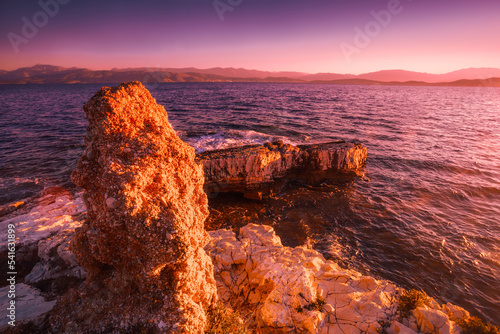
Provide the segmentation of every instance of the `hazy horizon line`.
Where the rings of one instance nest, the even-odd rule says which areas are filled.
[[[9,72],[18,70],[24,68],[31,68],[37,66],[47,66],[60,67],[70,69],[74,68],[81,69],[85,69],[95,71],[106,71],[130,69],[184,69],[191,68],[199,70],[222,69],[229,69],[253,71],[276,73],[287,72],[299,73],[304,75],[327,74],[352,75],[356,76],[366,74],[387,71],[402,71],[435,75],[449,74],[450,73],[462,70],[475,69],[495,69],[500,70],[500,67],[491,67],[487,66],[475,67],[466,67],[446,72],[437,73],[416,71],[399,68],[378,69],[369,72],[353,73],[329,72],[305,72],[297,70],[265,70],[253,68],[237,67],[230,66],[226,67],[216,66],[203,68],[194,66],[177,67],[161,66],[145,66],[123,67],[97,68],[73,66],[66,66],[43,63],[37,63],[30,66],[24,66],[13,69],[0,69],[0,70]]]

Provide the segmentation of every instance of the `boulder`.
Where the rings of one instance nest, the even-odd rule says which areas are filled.
[[[443,304],[443,311],[445,311],[451,319],[455,321],[464,318],[468,318],[470,317],[470,313],[466,310],[463,308],[456,305],[450,304],[452,303],[446,303],[448,304]]]
[[[354,173],[365,164],[367,156],[367,148],[359,144],[340,142],[334,142],[318,144],[295,146],[279,141],[262,145],[253,145],[199,153],[196,158],[203,166],[205,177],[205,189],[208,194],[220,192],[242,192],[246,198],[260,199],[271,195],[279,190],[286,180],[297,179],[312,184],[318,183],[325,179],[342,177]]]
[[[132,82],[111,88],[104,87],[83,107],[89,123],[85,140],[85,149],[72,176],[73,183],[84,189],[83,199],[87,208],[88,218],[76,232],[70,248],[87,274],[85,286],[80,290],[73,290],[60,299],[52,312],[51,323],[55,332],[136,332],[161,333],[203,333],[206,321],[204,309],[217,299],[212,263],[203,248],[209,238],[204,229],[204,221],[208,214],[207,197],[203,190],[204,177],[201,165],[195,162],[195,150],[182,141],[169,124],[166,111],[155,100],[140,82]]]
[[[397,321],[393,321],[388,329],[386,330],[387,334],[416,334],[417,332],[410,328]]]
[[[74,235],[74,230],[65,230],[46,239],[43,239],[38,242],[38,254],[39,260],[24,280],[26,284],[42,288],[46,291],[48,291],[53,295],[62,295],[70,288],[79,286],[86,276],[85,272],[82,267],[78,264],[75,256],[70,250],[70,245]]]
[[[448,315],[442,311],[437,309],[430,308],[426,306],[418,307],[412,311],[414,316],[416,319],[420,332],[428,334],[458,334],[462,331],[460,329],[454,322],[450,320]]]

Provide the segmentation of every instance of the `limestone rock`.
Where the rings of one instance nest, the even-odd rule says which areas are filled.
[[[295,333],[299,332],[314,333],[376,333],[380,326],[378,322],[394,315],[396,311],[394,302],[397,289],[393,284],[366,276],[354,271],[341,269],[335,262],[325,260],[323,256],[316,251],[304,246],[294,248],[284,247],[272,228],[268,226],[249,224],[241,229],[238,238],[232,231],[220,230],[209,232],[212,239],[205,249],[213,259],[219,297],[224,302],[239,311],[254,330],[266,333]]]
[[[41,197],[33,201],[26,206],[25,212],[13,217],[2,217],[7,219],[0,221],[0,231],[7,236],[7,230],[9,225],[14,225],[16,233],[16,270],[20,279],[29,274],[34,268],[40,260],[39,245],[49,239],[51,239],[50,243],[55,246],[50,248],[56,250],[58,246],[64,243],[68,246],[70,237],[74,232],[75,229],[81,226],[85,210],[85,206],[83,202],[81,194],[73,195],[68,191],[60,187],[53,187],[45,190]],[[7,243],[0,243],[0,264],[3,268],[7,268]],[[0,273],[0,278],[5,282],[5,275],[6,271]],[[65,256],[71,256],[70,252],[65,252]],[[52,258],[56,259],[59,255],[55,254]],[[59,270],[53,266],[50,270],[54,269]],[[61,267],[61,271],[67,270]]]
[[[73,291],[60,300],[54,309],[51,321],[54,330],[68,332],[142,331],[168,333],[202,333],[206,319],[204,310],[217,296],[211,261],[202,248],[209,238],[202,225],[208,214],[207,197],[203,190],[204,177],[201,165],[195,162],[195,151],[177,136],[169,123],[165,109],[157,103],[141,83],[133,82],[114,87],[101,89],[84,107],[89,124],[85,140],[85,149],[72,176],[73,182],[85,190],[83,196],[89,218],[76,233],[71,249],[87,274],[86,286],[80,291]]]
[[[412,311],[416,319],[419,328],[422,333],[435,334],[433,333],[444,334],[451,334],[460,333],[458,326],[456,326],[454,322],[450,321],[447,314],[440,310],[428,308],[424,306],[425,307],[419,307]]]
[[[446,303],[448,304],[443,304],[443,311],[445,311],[452,320],[457,320],[461,319],[465,317],[466,318],[470,317],[470,313],[461,307],[454,305],[450,303]]]
[[[15,325],[18,326],[23,323],[32,322],[36,325],[42,321],[44,316],[50,311],[56,302],[57,301],[47,301],[41,294],[39,290],[23,283],[19,283],[15,285]],[[16,328],[11,326],[7,323],[12,320],[5,315],[8,315],[10,311],[6,311],[10,305],[11,298],[8,297],[10,287],[8,286],[0,288],[0,306],[4,314],[0,319],[0,331],[2,332],[9,329],[14,329]]]
[[[0,229],[6,236],[8,224],[14,224],[16,227],[16,237],[17,243],[16,247],[20,248],[25,247],[34,247],[39,241],[65,230],[73,230],[81,225],[80,220],[75,220],[73,216],[82,213],[85,209],[81,196],[78,193],[75,197],[70,192],[59,187],[53,187],[48,190],[33,204],[28,212],[8,219],[0,221]],[[0,253],[7,249],[7,245],[3,242],[0,246]]]
[[[67,230],[59,233],[49,238],[38,241],[38,253],[39,261],[25,278],[25,283],[36,286],[44,285],[51,293],[60,295],[66,292],[68,288],[79,285],[85,279],[86,275],[82,267],[78,264],[75,256],[70,250],[70,245],[74,235],[74,230]]]
[[[387,333],[390,334],[416,334],[417,332],[410,328],[404,325],[397,321],[393,321],[391,325],[387,330]]]
[[[348,172],[354,172],[366,163],[367,149],[363,145],[343,142],[334,142],[319,144],[294,146],[275,141],[273,144],[255,145],[204,152],[197,155],[197,161],[202,162],[206,180],[205,189],[207,193],[236,191],[241,192],[247,197],[259,199],[270,195],[280,189],[286,179],[298,179],[312,183],[316,183],[326,178],[338,177]]]

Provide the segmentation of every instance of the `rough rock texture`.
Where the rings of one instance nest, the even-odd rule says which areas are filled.
[[[422,333],[436,333],[440,334],[451,333],[455,333],[457,334],[461,332],[460,328],[453,322],[449,318],[448,314],[439,309],[433,309],[425,306],[423,307],[419,307],[412,311],[414,316],[416,319],[418,327]]]
[[[267,226],[249,224],[240,230],[238,239],[232,231],[218,230],[210,233],[212,240],[205,248],[213,258],[219,296],[222,301],[238,309],[255,330],[265,333],[357,333],[366,332],[375,333],[380,326],[379,322],[395,314],[397,288],[392,284],[348,270],[343,270],[331,261],[326,261],[321,254],[304,246],[295,248],[283,247],[279,238],[271,227]]]
[[[43,320],[44,316],[50,311],[56,302],[57,301],[47,301],[41,294],[39,290],[23,283],[17,283],[15,291],[15,324],[18,326],[29,322],[33,322],[35,326],[40,324]],[[12,320],[5,315],[10,314],[6,311],[10,304],[11,298],[8,298],[9,287],[0,288],[0,307],[4,314],[0,318],[0,332],[12,332],[15,326],[11,326],[7,323]]]
[[[461,307],[449,303],[441,305],[434,300],[434,298],[428,298],[425,304],[411,311],[411,315],[407,318],[400,319],[400,317],[395,320],[392,320],[391,324],[387,330],[387,334],[412,334],[416,333],[435,334],[458,334],[462,332],[461,328],[456,323],[457,320],[470,317],[470,313]]]
[[[418,333],[418,332],[401,323],[397,321],[394,321],[387,330],[386,329],[387,334],[414,334]]]
[[[39,275],[32,275],[32,280],[28,283],[36,285],[53,283],[46,281],[62,278],[68,283],[66,278],[78,280],[83,278],[81,270],[73,266],[71,253],[67,251],[68,243],[75,229],[81,226],[83,219],[85,208],[80,194],[73,195],[65,189],[58,187],[53,187],[45,190],[43,195],[30,203],[13,217],[4,216],[5,220],[0,221],[0,231],[7,236],[7,227],[11,224],[15,225],[16,235],[16,270],[20,279],[29,274],[35,266],[44,267],[43,274],[38,270]],[[0,243],[0,263],[2,268],[7,268],[7,243]],[[5,276],[6,270],[0,273],[1,286],[6,284]]]
[[[133,82],[110,88],[102,88],[84,107],[89,124],[85,140],[85,150],[72,177],[73,182],[85,190],[83,198],[88,211],[88,219],[76,233],[71,249],[87,274],[86,286],[80,291],[73,291],[60,300],[54,309],[51,321],[54,330],[62,332],[123,332],[202,333],[206,319],[204,308],[217,298],[212,263],[203,248],[209,238],[202,225],[208,214],[207,197],[203,190],[204,180],[202,166],[195,162],[194,150],[178,138],[168,121],[166,110],[156,102],[141,83]]]
[[[351,317],[355,320],[363,319],[374,320],[363,313],[366,308],[373,307],[373,298],[366,297],[365,293],[373,295],[373,290],[360,288],[358,281],[371,281],[381,285],[386,283],[359,274],[351,270],[342,270],[330,261],[326,261],[316,252],[306,247],[288,248],[280,249],[280,241],[269,227],[250,225],[242,229],[238,240],[233,233],[223,229],[209,233],[215,238],[207,247],[213,255],[216,276],[221,295],[226,294],[226,303],[245,313],[249,325],[257,331],[258,326],[256,312],[265,302],[276,310],[289,310],[288,306],[283,306],[261,296],[258,303],[246,301],[257,296],[264,287],[269,288],[275,301],[287,301],[293,303],[289,290],[282,286],[274,287],[275,282],[280,281],[279,272],[285,271],[284,280],[294,276],[289,271],[295,271],[298,277],[309,271],[310,280],[300,279],[290,288],[298,294],[302,312],[289,313],[298,319],[294,325],[297,332],[310,332],[311,324],[321,318],[320,327],[314,329],[321,333],[343,333],[341,329],[349,333],[359,333],[358,327],[349,326]],[[453,320],[471,316],[464,309],[450,303],[440,305],[430,298],[428,304],[413,311],[409,318],[400,319],[394,312],[397,305],[384,303],[387,308],[383,313],[388,314],[387,318],[383,319],[388,326],[386,330],[387,334],[442,333],[458,334],[459,330]],[[47,312],[53,307],[52,297],[24,284],[18,284],[18,301],[22,301],[21,308],[27,311],[19,315],[16,328],[19,333],[49,332],[50,328],[42,328],[46,323]],[[38,249],[41,259],[28,278],[38,273],[43,277],[51,277],[67,272],[77,272],[77,267],[72,267],[73,257],[67,251],[64,241],[61,245],[58,240],[70,240],[72,233],[64,231],[47,239],[40,240]],[[331,327],[331,314],[336,314],[332,299],[325,299],[326,304],[322,306],[322,315],[313,310],[307,310],[306,305],[314,306],[306,296],[312,296],[322,288],[320,284],[324,279],[339,281],[334,292],[339,300],[338,307],[344,301],[355,306],[356,312],[346,312],[339,325]],[[59,279],[48,279],[52,283],[50,293],[60,294],[64,290],[66,279],[61,275]],[[279,320],[283,318],[283,312],[267,312],[266,322],[280,325]],[[263,327],[261,333],[290,332],[290,327]],[[0,290],[0,306],[8,302],[7,287]],[[248,268],[252,274],[245,278],[239,283],[243,263]],[[66,332],[83,332],[75,325],[67,322]],[[79,301],[79,293],[73,292],[67,300]],[[0,332],[12,333],[12,328],[4,324]],[[125,320],[128,315],[124,312],[116,311]],[[319,271],[313,267],[325,262]],[[240,291],[244,291],[249,295],[237,296]],[[311,314],[313,318],[304,320],[304,316]],[[38,280],[35,285],[46,282],[48,280]],[[100,319],[98,314],[94,319],[98,323]],[[245,260],[240,256],[245,251]],[[54,315],[61,310],[56,308]],[[265,256],[269,248],[269,257]],[[318,284],[318,288],[314,289],[314,284]],[[330,329],[324,329],[329,323]],[[110,293],[103,289],[102,293]],[[331,296],[333,291],[327,291]],[[280,292],[286,295],[280,297]],[[372,323],[375,328],[379,325]],[[57,258],[56,254],[63,254]],[[324,273],[319,277],[322,269]],[[46,260],[49,253],[50,259]],[[385,290],[390,292],[392,288]]]
[[[354,172],[365,164],[367,156],[367,148],[361,145],[343,142],[335,142],[319,144],[294,146],[277,141],[271,144],[267,142],[265,146],[255,145],[205,152],[197,155],[197,161],[202,162],[206,180],[205,187],[206,193],[235,191],[241,192],[248,198],[260,199],[268,196],[277,191],[286,179],[299,179],[312,183],[316,183],[326,178],[337,177],[348,172]]]
[[[272,227],[250,224],[240,229],[239,237],[233,231],[221,230],[209,232],[212,240],[205,248],[213,259],[219,297],[223,302],[239,311],[253,331],[258,333],[378,333],[386,330],[388,334],[398,333],[437,333],[458,334],[460,330],[452,320],[456,316],[469,316],[465,310],[452,304],[440,305],[431,298],[425,306],[415,309],[410,319],[400,319],[397,311],[400,288],[391,283],[363,275],[353,270],[343,270],[334,262],[325,260],[321,254],[305,246],[293,248],[283,247]],[[382,324],[388,324],[383,330]]]
[[[65,230],[49,238],[38,241],[38,254],[39,260],[33,268],[31,272],[25,277],[25,283],[42,288],[54,295],[62,295],[71,287],[78,286],[86,277],[85,271],[78,263],[75,256],[70,250],[70,245],[74,235],[74,230]]]

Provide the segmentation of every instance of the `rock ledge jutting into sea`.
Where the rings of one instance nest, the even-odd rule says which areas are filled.
[[[354,173],[366,163],[367,153],[367,148],[360,144],[347,143],[342,141],[317,144],[295,146],[278,141],[262,145],[253,145],[205,152],[198,154],[196,158],[203,166],[205,177],[205,191],[210,194],[215,192],[242,192],[246,198],[261,199],[279,191],[284,182],[291,179],[297,179],[313,185],[324,179],[340,177]]]

